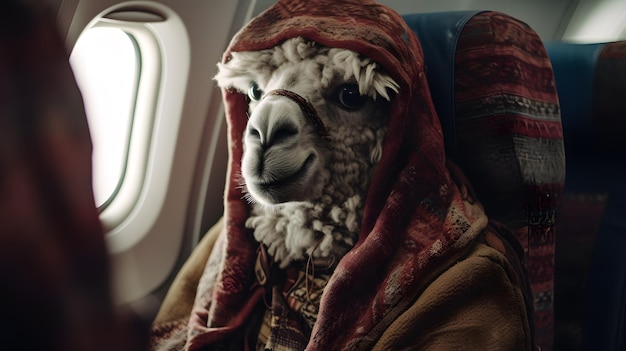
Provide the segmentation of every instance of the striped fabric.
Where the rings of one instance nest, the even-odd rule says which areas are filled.
[[[470,19],[459,38],[455,64],[455,103],[457,147],[451,156],[463,169],[471,181],[490,218],[504,223],[513,229],[526,250],[525,257],[534,299],[536,342],[544,350],[551,349],[553,341],[553,311],[555,224],[557,207],[564,180],[565,169],[563,140],[558,99],[551,65],[541,40],[533,30],[523,23],[501,13],[483,12]]]

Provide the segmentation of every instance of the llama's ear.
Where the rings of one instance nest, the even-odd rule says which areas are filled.
[[[268,50],[253,52],[232,52],[230,60],[226,63],[217,63],[218,73],[213,77],[219,86],[225,88],[234,88],[245,94],[249,88],[252,81],[261,83],[268,78],[272,70],[270,62],[272,58],[271,52]]]
[[[229,65],[218,63],[218,72],[213,78],[221,88],[234,88],[240,92],[245,94],[250,85],[252,78],[249,73],[243,70],[238,69],[234,68]]]

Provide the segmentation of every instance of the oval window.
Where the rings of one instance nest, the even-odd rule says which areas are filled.
[[[133,36],[118,28],[106,27],[91,27],[80,35],[70,57],[70,62],[83,97],[93,145],[93,181],[95,201],[100,210],[104,209],[114,198],[124,179],[128,157],[131,133],[140,72],[141,58],[137,43]]]

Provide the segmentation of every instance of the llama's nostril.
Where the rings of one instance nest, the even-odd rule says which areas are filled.
[[[249,137],[256,139],[261,139],[261,136],[259,131],[255,128],[251,126],[248,126],[247,131]]]
[[[276,129],[273,134],[269,143],[276,144],[287,141],[288,139],[297,135],[298,134],[298,130],[294,125],[290,124],[284,124]]]
[[[278,111],[272,111],[273,104],[266,104],[258,107],[258,108],[248,121],[245,137],[249,143],[259,146],[264,150],[269,148],[277,144],[283,144],[295,138],[300,132],[297,122],[294,118],[288,117],[284,112]]]

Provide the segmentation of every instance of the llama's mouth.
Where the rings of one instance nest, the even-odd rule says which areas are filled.
[[[264,194],[264,197],[271,199],[276,203],[285,202],[293,200],[301,191],[300,187],[294,188],[298,182],[305,178],[310,169],[312,168],[316,158],[315,154],[311,154],[306,159],[300,168],[299,168],[294,172],[281,177],[277,179],[273,179],[266,181],[260,181],[253,184],[258,190]]]
[[[297,182],[305,176],[307,172],[311,167],[315,159],[315,154],[310,154],[300,168],[295,172],[289,175],[276,179],[266,182],[262,182],[258,184],[260,186],[264,188],[270,189],[275,189],[284,187],[289,186]]]

